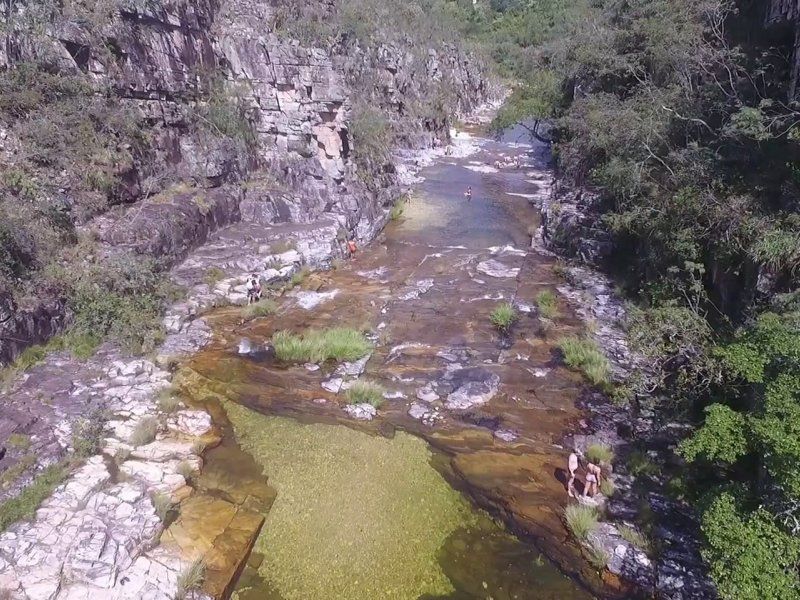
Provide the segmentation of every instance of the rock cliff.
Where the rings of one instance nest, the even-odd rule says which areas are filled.
[[[324,48],[310,48],[275,32],[276,7],[256,0],[109,0],[84,13],[55,8],[43,17],[36,3],[17,3],[2,18],[7,33],[0,49],[0,67],[7,70],[24,63],[45,64],[50,71],[82,75],[97,90],[106,90],[110,101],[126,105],[138,115],[148,144],[114,169],[119,182],[108,195],[108,204],[118,206],[83,225],[109,250],[131,250],[164,259],[166,265],[173,264],[217,227],[246,218],[262,224],[311,222],[324,216],[334,217],[345,230],[365,236],[374,234],[388,206],[400,193],[392,161],[370,155],[357,164],[358,143],[353,134],[354,105],[359,99],[373,103],[392,130],[391,146],[419,147],[447,143],[450,118],[485,100],[490,91],[480,63],[452,43],[420,49],[415,42],[368,44],[344,37]],[[35,305],[0,323],[0,363],[8,362],[25,346],[45,340],[69,317]],[[24,152],[0,116],[0,166],[11,168]],[[444,86],[451,92],[448,106],[437,105],[429,97]],[[49,192],[71,203],[76,190],[61,184]],[[319,2],[320,10],[331,10],[332,3]],[[409,106],[427,106],[429,110],[409,110]],[[40,26],[28,26],[37,18]]]

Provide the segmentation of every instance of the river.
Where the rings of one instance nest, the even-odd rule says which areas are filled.
[[[547,148],[525,143],[518,129],[495,141],[472,131],[476,152],[456,158],[444,155],[420,171],[420,179],[401,214],[376,240],[331,271],[311,275],[301,286],[281,298],[278,313],[242,324],[238,309],[220,309],[208,317],[216,338],[186,366],[211,388],[224,390],[228,434],[253,458],[275,494],[259,539],[232,595],[236,599],[328,600],[408,599],[581,600],[593,597],[563,573],[593,577],[564,528],[561,516],[566,500],[563,473],[567,452],[557,444],[581,416],[574,404],[583,382],[560,365],[553,345],[560,336],[579,332],[581,324],[562,299],[559,305],[561,315],[552,326],[537,318],[533,299],[542,290],[554,291],[559,279],[552,259],[530,249],[530,237],[540,218],[531,198],[545,193],[549,177]],[[335,366],[286,366],[261,351],[275,331],[350,325],[368,331],[376,346],[367,363],[334,373]],[[356,377],[382,384],[388,397],[373,420],[356,420],[344,413],[343,389]],[[489,313],[502,301],[514,302],[522,310],[509,336],[499,334],[490,323]],[[234,486],[239,465],[222,448],[208,453],[209,466],[229,471]],[[240,340],[247,339],[256,352],[239,354]],[[497,160],[510,163],[495,169]],[[463,194],[471,186],[471,200]]]

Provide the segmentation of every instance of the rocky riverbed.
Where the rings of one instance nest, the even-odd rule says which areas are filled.
[[[16,523],[0,536],[0,586],[20,598],[83,598],[105,594],[111,598],[170,598],[187,585],[185,575],[197,560],[207,566],[202,594],[221,598],[234,591],[241,598],[291,598],[304,588],[276,563],[260,559],[273,542],[290,555],[314,533],[275,540],[270,518],[286,523],[314,506],[282,506],[281,485],[289,485],[279,453],[260,451],[243,424],[282,417],[354,429],[356,435],[389,436],[402,429],[428,442],[434,454],[426,454],[440,477],[497,518],[524,541],[515,540],[480,512],[445,533],[442,555],[415,554],[412,561],[441,584],[415,590],[480,597],[487,590],[497,598],[585,598],[585,593],[524,543],[535,544],[554,563],[602,596],[630,597],[635,584],[651,589],[658,572],[665,597],[694,598],[679,556],[671,579],[608,523],[595,530],[593,544],[607,549],[608,568],[599,572],[585,561],[585,550],[566,533],[561,512],[566,504],[564,468],[569,446],[584,448],[594,440],[618,445],[620,421],[605,399],[586,391],[579,376],[564,369],[553,346],[560,336],[582,332],[587,317],[621,378],[641,366],[625,346],[621,307],[613,298],[609,282],[589,272],[573,271],[568,283],[554,271],[555,259],[542,248],[531,248],[529,232],[539,219],[536,204],[551,193],[547,151],[507,138],[501,143],[463,134],[433,162],[424,156],[403,175],[411,183],[415,170],[428,165],[402,216],[352,263],[340,263],[339,220],[334,214],[306,224],[265,225],[247,220],[220,229],[173,270],[173,279],[188,290],[186,298],[171,307],[165,319],[169,337],[153,360],[129,360],[107,347],[86,363],[58,354],[15,381],[8,398],[42,406],[26,447],[11,450],[21,458],[30,452],[39,467],[59,463],[81,433],[79,416],[102,410],[106,425],[98,442],[101,452],[69,476],[29,522]],[[268,339],[277,330],[347,324],[366,329],[375,350],[361,361],[339,365],[311,364],[288,368],[270,357]],[[245,276],[255,270],[277,300],[277,314],[251,319],[243,311]],[[384,406],[346,404],[343,394],[358,379],[382,383]],[[498,335],[489,322],[488,313],[501,301],[512,302],[521,317],[509,335]],[[560,315],[554,324],[543,323],[533,300],[543,288],[558,292]],[[424,502],[426,496],[409,479],[386,501]],[[482,549],[479,572],[458,549],[462,544]],[[363,588],[350,582],[345,586],[347,598],[361,599]],[[335,568],[348,572],[347,551],[338,546],[327,549],[346,559]],[[363,233],[372,236],[388,218],[388,211]],[[533,556],[539,566],[532,573],[521,566]],[[308,269],[334,265],[335,270],[310,274]],[[317,578],[312,561],[301,577]],[[222,406],[231,402],[232,427]],[[620,520],[624,515],[613,501],[609,507]],[[468,184],[474,191],[470,201],[461,194]],[[619,488],[626,490],[626,477],[615,477]]]

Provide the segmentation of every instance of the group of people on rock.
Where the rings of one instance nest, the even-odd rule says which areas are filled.
[[[585,471],[585,482],[583,488],[583,497],[592,497],[597,494],[602,476],[602,470],[599,465],[587,460],[578,452],[574,452],[569,455],[568,462],[569,478],[567,484],[567,490],[569,497],[576,497],[578,494],[575,488],[576,473],[580,467]]]

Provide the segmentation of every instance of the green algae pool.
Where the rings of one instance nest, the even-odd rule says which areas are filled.
[[[288,418],[262,415],[231,402],[225,406],[239,443],[261,465],[278,494],[253,551],[263,557],[256,577],[243,578],[232,598],[240,600],[415,600],[516,599],[559,600],[588,598],[540,556],[536,550],[518,541],[483,513],[474,509],[431,465],[432,454],[425,441],[400,431],[392,439],[364,434],[340,425],[303,424]]]
[[[285,600],[394,598],[416,598],[423,594],[442,595],[455,590],[437,563],[437,552],[451,533],[476,521],[475,515],[460,494],[451,488],[429,462],[431,454],[424,441],[400,432],[392,439],[367,435],[339,425],[302,424],[287,418],[264,416],[230,403],[225,406],[239,442],[262,465],[278,495],[254,549],[265,557],[258,572]]]

